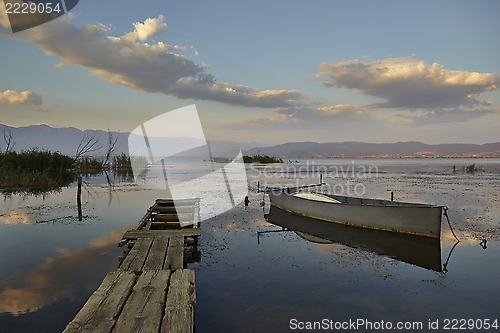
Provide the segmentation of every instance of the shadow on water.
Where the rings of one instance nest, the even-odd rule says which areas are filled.
[[[441,250],[440,239],[409,235],[352,227],[339,224],[331,223],[291,214],[275,207],[271,207],[269,214],[264,215],[267,221],[283,228],[272,232],[287,231],[293,231],[300,237],[310,242],[322,244],[332,244],[337,243],[350,247],[364,250],[388,257],[433,271],[442,272],[441,261]],[[259,232],[258,237],[261,234],[267,232]]]

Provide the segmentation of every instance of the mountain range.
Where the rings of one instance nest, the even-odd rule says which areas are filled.
[[[500,142],[481,144],[465,144],[461,143],[443,144],[428,144],[417,142],[375,143],[351,142],[331,142],[327,143],[307,142],[291,142],[272,146],[256,142],[243,143],[228,141],[208,141],[212,156],[234,158],[240,150],[246,155],[266,155],[285,158],[372,157],[500,157]],[[97,156],[104,154],[108,140],[108,132],[100,130],[87,130],[83,131],[73,127],[63,128],[55,128],[45,125],[35,125],[24,127],[12,127],[0,124],[0,152],[6,148],[2,133],[11,133],[15,145],[13,150],[20,151],[36,148],[43,150],[57,151],[70,156],[74,156],[78,146],[85,135],[90,136],[94,135],[99,141],[102,149],[93,153]],[[118,137],[115,153],[123,153],[128,154],[128,137],[130,133],[122,132],[109,132],[114,137]],[[207,151],[205,146],[181,152],[178,156],[189,157],[206,157]],[[174,138],[172,142],[180,142],[193,139],[187,138]],[[156,138],[149,138],[153,142]]]

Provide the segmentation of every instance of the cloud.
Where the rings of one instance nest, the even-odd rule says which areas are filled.
[[[448,123],[461,122],[475,118],[481,117],[489,114],[498,113],[500,110],[499,108],[487,109],[471,109],[469,110],[461,108],[452,108],[450,109],[438,109],[433,111],[417,112],[406,114],[399,114],[394,117],[386,119],[388,124],[395,125],[419,125],[419,126],[436,124],[437,123],[441,124]]]
[[[157,18],[149,18],[144,21],[144,23],[137,22],[133,24],[135,28],[134,31],[130,32],[123,36],[123,39],[129,40],[133,42],[137,41],[141,41],[143,42],[153,37],[161,34],[165,32],[167,25],[163,21],[165,16],[161,15]]]
[[[26,91],[20,92],[12,90],[7,90],[3,92],[0,91],[0,103],[13,104],[20,104],[29,106],[36,105],[42,105],[42,97],[30,91]]]
[[[181,99],[193,98],[193,93],[199,99],[222,101],[229,104],[253,107],[272,108],[296,105],[302,96],[297,90],[266,90],[264,91],[242,85],[237,85],[219,82],[214,80],[212,75],[204,74],[197,79],[191,78],[183,78],[179,80],[175,86],[171,87],[170,91],[177,97]]]
[[[212,75],[205,72],[209,68],[205,65],[198,65],[185,56],[177,53],[187,48],[168,44],[163,42],[149,43],[149,39],[165,32],[166,24],[162,15],[157,18],[148,18],[142,23],[138,22],[134,23],[134,30],[119,37],[108,36],[110,28],[101,24],[76,27],[71,23],[72,17],[71,13],[55,20],[31,29],[14,34],[10,33],[7,16],[0,11],[0,23],[4,28],[0,28],[0,33],[12,38],[30,42],[49,55],[55,55],[64,62],[89,68],[90,74],[111,82],[148,92],[161,92],[182,99],[210,100],[235,105],[269,108],[295,106],[303,96],[295,90],[261,90],[241,85],[218,82]]]
[[[319,111],[319,114],[323,116],[327,116],[331,117],[332,116],[336,117],[345,116],[349,117],[365,115],[369,107],[362,105],[349,105],[339,104],[334,106],[317,108],[317,111]]]
[[[391,58],[363,63],[356,59],[337,63],[323,63],[318,67],[319,73],[312,78],[327,78],[320,83],[326,86],[352,89],[364,94],[386,99],[385,103],[374,105],[379,107],[392,108],[422,109],[449,108],[475,105],[486,102],[477,101],[477,97],[485,92],[495,90],[500,86],[500,74],[470,72],[463,70],[452,70],[444,69],[442,65],[436,63],[429,65],[421,61],[409,57],[405,58]]]
[[[270,127],[275,129],[279,126],[285,125],[288,130],[290,125],[305,126],[312,128],[323,125],[327,126],[331,126],[330,119],[334,121],[341,120],[352,120],[369,119],[367,112],[368,106],[344,105],[340,104],[334,106],[314,108],[307,105],[303,106],[287,107],[277,107],[273,109],[274,114],[267,117],[258,117],[250,118],[239,122],[227,123],[220,126],[223,127],[242,128],[255,127]]]
[[[61,62],[58,63],[53,66],[57,68],[64,67],[67,65],[66,63],[61,61]]]

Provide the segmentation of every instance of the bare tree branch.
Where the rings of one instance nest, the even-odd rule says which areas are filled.
[[[102,148],[99,144],[99,139],[95,133],[91,134],[85,133],[77,148],[75,156],[75,160],[77,160],[81,157],[89,153],[94,152]]]
[[[103,168],[105,169],[109,168],[110,160],[113,155],[115,151],[119,135],[119,132],[115,137],[109,129],[108,132],[108,144],[105,158],[103,162]]]
[[[14,148],[15,143],[13,140],[13,136],[11,131],[9,128],[5,128],[2,132],[3,132],[3,138],[6,145],[5,152],[5,154],[10,152],[13,151],[13,146]],[[1,154],[1,150],[0,152]]]

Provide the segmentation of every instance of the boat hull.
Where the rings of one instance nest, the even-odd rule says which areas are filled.
[[[343,203],[334,203],[312,200],[294,196],[283,191],[271,191],[269,194],[271,205],[294,214],[321,220],[358,227],[430,237],[435,238],[440,238],[442,207],[440,206],[392,202],[381,200],[366,199],[332,196],[332,198],[339,199]],[[363,199],[369,203],[363,203]]]
[[[425,237],[391,232],[387,232],[353,227],[319,220],[291,214],[275,207],[271,208],[265,219],[270,223],[280,226],[294,232],[300,237],[312,242],[322,244],[341,244],[352,248],[364,250],[427,269],[433,270],[438,272],[442,272],[441,261],[441,253],[440,240],[436,238]]]

